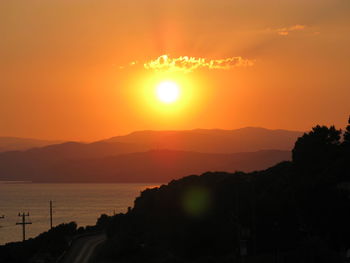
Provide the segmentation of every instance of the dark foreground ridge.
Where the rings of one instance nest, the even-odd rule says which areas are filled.
[[[68,258],[76,258],[72,254],[76,253],[75,249],[76,243],[80,243],[80,240],[87,239],[90,237],[99,237],[104,234],[104,230],[106,227],[106,216],[102,216],[97,221],[95,226],[80,227],[78,228],[75,222],[61,224],[48,231],[41,234],[35,238],[31,238],[23,242],[15,242],[9,243],[0,247],[0,263],[24,263],[28,262],[33,263],[50,263],[57,262],[62,263],[69,262]]]
[[[96,262],[224,262],[281,262],[286,263],[305,262],[346,262],[346,253],[350,245],[350,120],[349,125],[344,133],[332,127],[318,126],[298,139],[293,150],[293,161],[280,163],[266,170],[249,173],[238,172],[234,173],[212,172],[184,177],[157,188],[144,190],[135,201],[134,207],[126,213],[110,217],[103,215],[98,220],[97,228],[106,232],[107,240],[99,246]],[[74,228],[71,232],[62,231],[58,240],[45,233],[35,239],[26,241],[22,246],[18,243],[0,247],[0,256],[7,255],[6,262],[55,262],[61,253],[68,248],[67,237],[75,235],[78,231]],[[45,261],[32,261],[43,258],[43,251],[48,251]],[[45,242],[40,242],[42,236],[46,235]],[[18,257],[24,253],[27,257]]]
[[[311,131],[298,139],[293,150],[293,161],[281,163],[264,171],[249,173],[206,173],[200,176],[189,176],[154,189],[145,190],[135,201],[134,208],[127,213],[113,217],[107,231],[108,239],[100,253],[100,259],[115,262],[290,262],[344,262],[346,249],[350,248],[350,204],[349,199],[350,165],[350,124],[344,136],[333,127],[317,126]]]

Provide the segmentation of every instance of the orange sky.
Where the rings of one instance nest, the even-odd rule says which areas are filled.
[[[89,141],[127,133],[135,130],[213,128],[233,129],[248,126],[257,126],[298,130],[306,130],[315,124],[334,124],[343,128],[350,112],[350,1],[344,0],[189,0],[168,1],[164,0],[12,0],[0,2],[0,136],[10,136]],[[209,67],[199,63],[159,69],[148,69],[143,65],[166,53],[172,59],[187,56],[220,63],[219,59],[239,58],[250,64],[244,65],[234,62],[227,66]],[[154,101],[154,85],[164,79],[171,79],[181,84],[182,96],[179,101],[169,106]]]

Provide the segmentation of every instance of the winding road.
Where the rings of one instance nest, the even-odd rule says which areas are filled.
[[[106,236],[103,234],[95,234],[97,235],[92,235],[80,237],[74,240],[70,248],[59,262],[60,263],[92,263],[95,254],[94,253],[97,246],[102,243],[106,240]]]

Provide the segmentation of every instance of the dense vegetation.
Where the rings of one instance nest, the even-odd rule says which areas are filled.
[[[77,226],[74,222],[67,224],[62,224],[48,231],[41,234],[35,238],[27,240],[24,242],[18,242],[10,243],[0,247],[0,262],[8,263],[27,262],[32,261],[33,263],[37,259],[46,260],[43,262],[54,262],[54,259],[59,257],[68,247],[69,242],[69,238],[76,234],[77,230]]]
[[[345,133],[333,127],[317,126],[298,139],[293,150],[293,161],[280,163],[267,170],[250,173],[237,172],[233,174],[221,172],[210,172],[197,176],[188,176],[157,188],[145,190],[135,201],[134,207],[126,214],[119,214],[112,218],[107,229],[108,240],[100,253],[100,258],[120,262],[240,262],[244,260],[251,262],[344,262],[346,248],[350,248],[350,206],[349,197],[350,167],[350,121]]]
[[[37,263],[41,262],[50,263],[58,262],[58,260],[69,248],[72,241],[76,238],[83,235],[97,232],[106,226],[108,219],[104,214],[98,220],[96,225],[94,226],[81,227],[77,228],[77,224],[74,222],[61,224],[48,231],[41,234],[34,238],[31,238],[23,242],[15,242],[9,243],[0,247],[0,263],[25,263],[29,262],[33,263]]]

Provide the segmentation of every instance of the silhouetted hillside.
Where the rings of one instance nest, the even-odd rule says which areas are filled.
[[[49,145],[61,143],[61,141],[53,141],[41,140],[25,138],[9,137],[0,137],[0,152],[13,151],[21,151],[31,149],[29,148],[41,147]]]
[[[240,262],[261,263],[276,262],[293,263],[298,262],[339,263],[348,262],[345,256],[350,247],[350,204],[349,200],[350,166],[350,119],[345,134],[333,127],[317,126],[299,138],[295,144],[292,161],[278,164],[266,170],[250,173],[238,173],[211,172],[205,173],[200,176],[194,175],[185,177],[153,189],[147,189],[135,200],[134,207],[125,214],[120,214],[112,217],[107,232],[108,240],[100,251],[100,259],[109,262],[213,262]]]
[[[96,226],[77,227],[76,222],[64,223],[56,226],[46,232],[44,232],[34,238],[30,238],[22,242],[13,242],[0,246],[0,263],[54,263],[60,262],[66,251],[71,247],[71,243],[77,238],[92,235],[98,233],[101,229],[110,219],[105,215],[102,215],[97,221]]]
[[[166,150],[156,150],[145,152],[127,154],[123,154],[101,158],[87,158],[81,159],[75,157],[83,155],[76,155],[70,152],[70,159],[59,151],[52,152],[47,150],[48,148],[28,151],[24,153],[8,153],[0,155],[0,180],[25,180],[37,182],[163,182],[182,177],[185,174],[201,173],[205,171],[234,171],[238,170],[249,171],[264,169],[278,162],[285,160],[290,160],[292,154],[288,151],[282,151],[274,150],[246,153],[224,154],[212,154]],[[65,147],[70,147],[69,143]]]
[[[140,144],[146,146],[150,149],[168,149],[186,151],[191,151],[207,153],[224,153],[249,152],[270,149],[287,150],[291,150],[297,138],[302,135],[303,132],[282,130],[271,130],[260,128],[247,127],[247,128],[232,130],[212,130],[200,129],[184,131],[138,131],[125,136],[114,137],[104,141],[109,142],[119,142]]]

